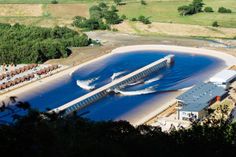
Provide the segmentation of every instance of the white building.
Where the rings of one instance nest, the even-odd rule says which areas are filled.
[[[226,89],[228,89],[230,84],[231,83],[236,80],[236,71],[234,70],[224,70],[211,77],[209,81],[213,83],[218,86],[222,87]]]

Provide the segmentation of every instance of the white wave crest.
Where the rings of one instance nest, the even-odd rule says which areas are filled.
[[[126,72],[127,71],[123,71],[115,73],[111,76],[112,81],[113,80],[114,80],[118,77]]]
[[[146,84],[154,82],[159,80],[164,76],[162,75],[158,75],[158,76],[148,80],[143,83]]]
[[[133,83],[128,84],[128,86],[133,86],[139,84],[143,84],[144,82],[145,81],[141,80]]]
[[[118,93],[125,96],[128,96],[141,95],[154,93],[157,91],[153,89],[149,87],[150,88],[142,89],[144,90],[130,91],[123,91],[116,89],[113,91],[116,93]]]
[[[83,89],[87,90],[91,90],[95,89],[95,85],[91,85],[93,82],[99,79],[99,77],[94,78],[89,80],[78,80],[76,81],[77,85]]]

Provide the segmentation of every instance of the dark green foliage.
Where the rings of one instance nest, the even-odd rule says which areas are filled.
[[[114,12],[118,12],[118,10],[113,4],[111,7],[111,11]]]
[[[25,116],[15,115],[15,120],[13,124],[0,124],[0,149],[2,154],[6,154],[9,156],[40,157],[44,156],[71,157],[77,156],[82,157],[109,157],[129,157],[133,156],[142,157],[175,156],[234,156],[236,152],[236,124],[228,124],[224,122],[219,125],[207,126],[209,125],[200,125],[196,123],[193,124],[191,129],[182,129],[178,131],[173,131],[169,133],[161,131],[160,127],[156,127],[141,125],[135,128],[127,122],[123,121],[113,122],[94,122],[83,119],[74,114],[65,118],[61,118],[58,114],[41,113],[34,109],[28,108],[28,114]],[[29,105],[22,105],[18,108],[24,107]]]
[[[56,0],[52,0],[51,3],[54,4],[58,4],[58,1]]]
[[[212,8],[213,7],[205,7],[204,10],[204,12],[214,12]]]
[[[138,21],[139,21],[145,24],[151,24],[150,19],[149,21],[149,17],[146,17],[142,15],[138,17]]]
[[[127,19],[126,15],[123,14],[121,17],[121,19],[125,20],[126,19]]]
[[[116,5],[121,5],[122,4],[122,0],[113,0]]]
[[[214,21],[212,24],[213,27],[219,27],[219,25],[217,21]]]
[[[142,0],[140,1],[141,5],[147,5],[147,2],[144,0]]]
[[[233,12],[229,9],[222,7],[221,6],[218,10],[219,13],[231,13]]]
[[[113,24],[117,24],[121,22],[122,22],[122,17],[121,19],[117,13],[117,11],[118,11],[115,6],[108,7],[105,3],[102,2],[97,5],[92,6],[89,10],[90,16],[90,18],[88,19],[79,16],[75,17],[72,25],[78,27],[82,28],[86,30],[101,30],[110,29],[110,25]]]
[[[67,47],[74,47],[85,46],[89,45],[89,41],[88,37],[84,34],[80,34],[77,32],[65,27],[45,28],[39,27],[27,26],[16,24],[12,26],[7,24],[0,24],[0,64],[7,63],[12,63],[16,64],[21,63],[41,63],[46,61],[49,59],[59,58],[63,57],[67,57],[71,52]]]
[[[137,21],[137,18],[132,18],[131,21]]]
[[[181,13],[179,14],[183,16],[196,14],[197,13],[202,12],[202,9],[205,4],[201,1],[203,0],[193,0],[193,2],[191,4],[187,5],[185,5],[178,7],[178,12]]]
[[[104,9],[108,9],[108,7],[106,3],[102,2],[101,1],[98,5],[98,7]]]
[[[106,11],[105,16],[104,14],[104,19],[105,19],[107,24],[120,24],[118,23],[122,22],[122,20],[116,12],[112,11]]]

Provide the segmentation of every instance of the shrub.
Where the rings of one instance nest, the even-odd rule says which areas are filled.
[[[212,24],[213,27],[219,27],[219,25],[217,21],[214,21]]]
[[[116,12],[118,12],[117,8],[113,5],[111,7],[111,11]]]
[[[197,13],[202,12],[202,9],[205,4],[201,1],[203,0],[193,0],[193,2],[191,4],[187,5],[185,5],[178,7],[178,12],[181,13],[179,14],[183,16],[188,15],[192,15]]]
[[[121,17],[122,21],[123,20],[127,19],[126,15],[123,14]]]
[[[56,0],[52,0],[51,3],[52,4],[58,4],[58,1]]]
[[[219,13],[231,13],[233,12],[229,9],[222,7],[221,6],[218,10]]]
[[[137,18],[132,18],[131,21],[137,21]]]
[[[98,8],[99,7],[103,9],[107,9],[109,7],[105,4],[107,3],[101,2],[98,4]]]
[[[205,7],[204,10],[204,12],[214,12],[212,8],[213,7]]]
[[[142,15],[138,17],[138,21],[139,21],[145,24],[151,24],[151,23],[148,17],[146,17]]]
[[[114,3],[117,5],[121,5],[122,0],[114,0]]]
[[[145,0],[141,0],[141,5],[147,5],[147,4]]]

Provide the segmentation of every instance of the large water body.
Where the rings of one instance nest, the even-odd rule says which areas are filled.
[[[70,75],[68,76],[48,87],[40,88],[39,90],[35,89],[34,92],[26,94],[25,97],[19,97],[19,99],[30,103],[32,107],[43,111],[57,107],[64,104],[106,84],[111,82],[113,80],[123,76],[138,69],[170,54],[174,54],[175,63],[171,66],[162,69],[156,72],[142,80],[129,85],[116,94],[111,94],[106,97],[79,111],[78,114],[86,118],[94,120],[114,120],[119,118],[140,106],[145,107],[150,100],[157,100],[160,95],[176,90],[192,86],[197,83],[208,79],[210,75],[215,73],[217,69],[224,67],[225,63],[220,59],[203,55],[199,55],[186,53],[182,53],[155,51],[136,51],[138,52],[116,53],[103,59],[86,65],[80,68]],[[1,113],[0,118],[3,119],[8,120],[6,113]],[[19,114],[24,112],[18,111]]]

